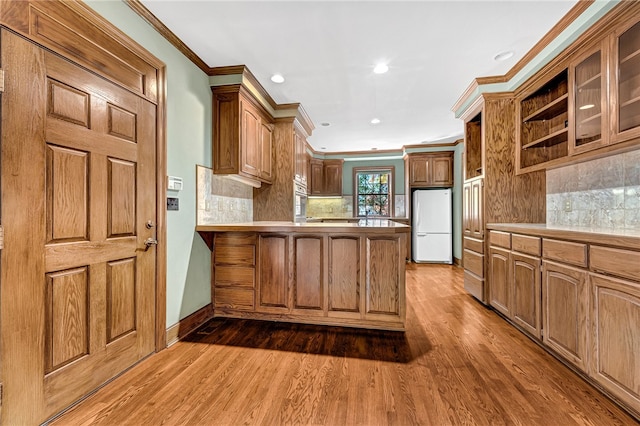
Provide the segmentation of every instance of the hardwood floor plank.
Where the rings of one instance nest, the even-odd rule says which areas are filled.
[[[636,421],[599,392],[492,311],[486,308],[464,292],[461,268],[441,265],[410,265],[407,270],[407,324],[405,333],[227,319],[213,319],[197,332],[166,350],[152,356],[118,378],[54,421],[52,425],[264,425],[294,424],[317,425],[634,425]]]

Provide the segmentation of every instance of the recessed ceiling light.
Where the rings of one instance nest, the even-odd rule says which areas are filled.
[[[321,150],[326,150],[327,148],[323,146],[324,147],[320,147]]]
[[[370,122],[370,123],[376,125],[374,124],[378,124],[382,121],[381,120],[377,118],[373,118]]]
[[[280,74],[275,74],[271,77],[271,81],[279,84],[284,82],[285,81],[284,77]]]
[[[374,68],[373,72],[377,74],[382,74],[386,73],[389,69],[388,65],[384,63],[378,63]]]
[[[585,110],[590,109],[595,107],[595,105],[593,104],[585,104],[587,105],[580,106],[579,109],[581,110]]]
[[[376,147],[372,147],[371,150],[376,150],[379,148]]]
[[[328,122],[324,122],[320,124],[322,125],[320,126],[326,127],[330,126],[330,123]]]
[[[514,56],[514,51],[508,50],[510,51],[504,51],[499,53],[494,56],[494,60],[497,61],[503,61],[508,59]]]

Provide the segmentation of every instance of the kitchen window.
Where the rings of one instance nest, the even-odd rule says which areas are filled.
[[[363,217],[388,217],[392,216],[393,208],[393,183],[394,167],[372,168],[353,168],[354,186],[354,203],[356,216]]]

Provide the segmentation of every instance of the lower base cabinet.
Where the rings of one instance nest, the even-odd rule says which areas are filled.
[[[560,355],[585,372],[589,370],[587,357],[588,349],[588,310],[589,302],[587,282],[588,271],[547,261],[543,261],[543,269],[542,290],[544,343]]]
[[[511,253],[512,293],[512,320],[518,325],[536,338],[540,339],[542,327],[541,320],[541,303],[540,299],[541,289],[541,263],[540,258],[515,253]]]
[[[597,274],[590,274],[589,278],[591,293],[591,321],[592,353],[590,375],[596,381],[635,410],[640,413],[640,283],[607,277]]]
[[[405,277],[406,233],[320,233],[310,234],[297,232],[285,233],[224,233],[216,233],[213,255],[213,300],[215,316],[262,319],[269,320],[396,330],[403,330],[406,312]]]
[[[506,249],[498,248],[492,246],[489,250],[489,274],[490,272],[489,301],[490,305],[507,317],[511,317],[511,295],[510,289],[511,285],[510,272],[510,251]]]

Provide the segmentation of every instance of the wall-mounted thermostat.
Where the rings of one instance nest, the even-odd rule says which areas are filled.
[[[172,176],[168,176],[168,182],[167,189],[170,190],[178,191],[182,190],[183,186],[183,179],[179,177]]]

